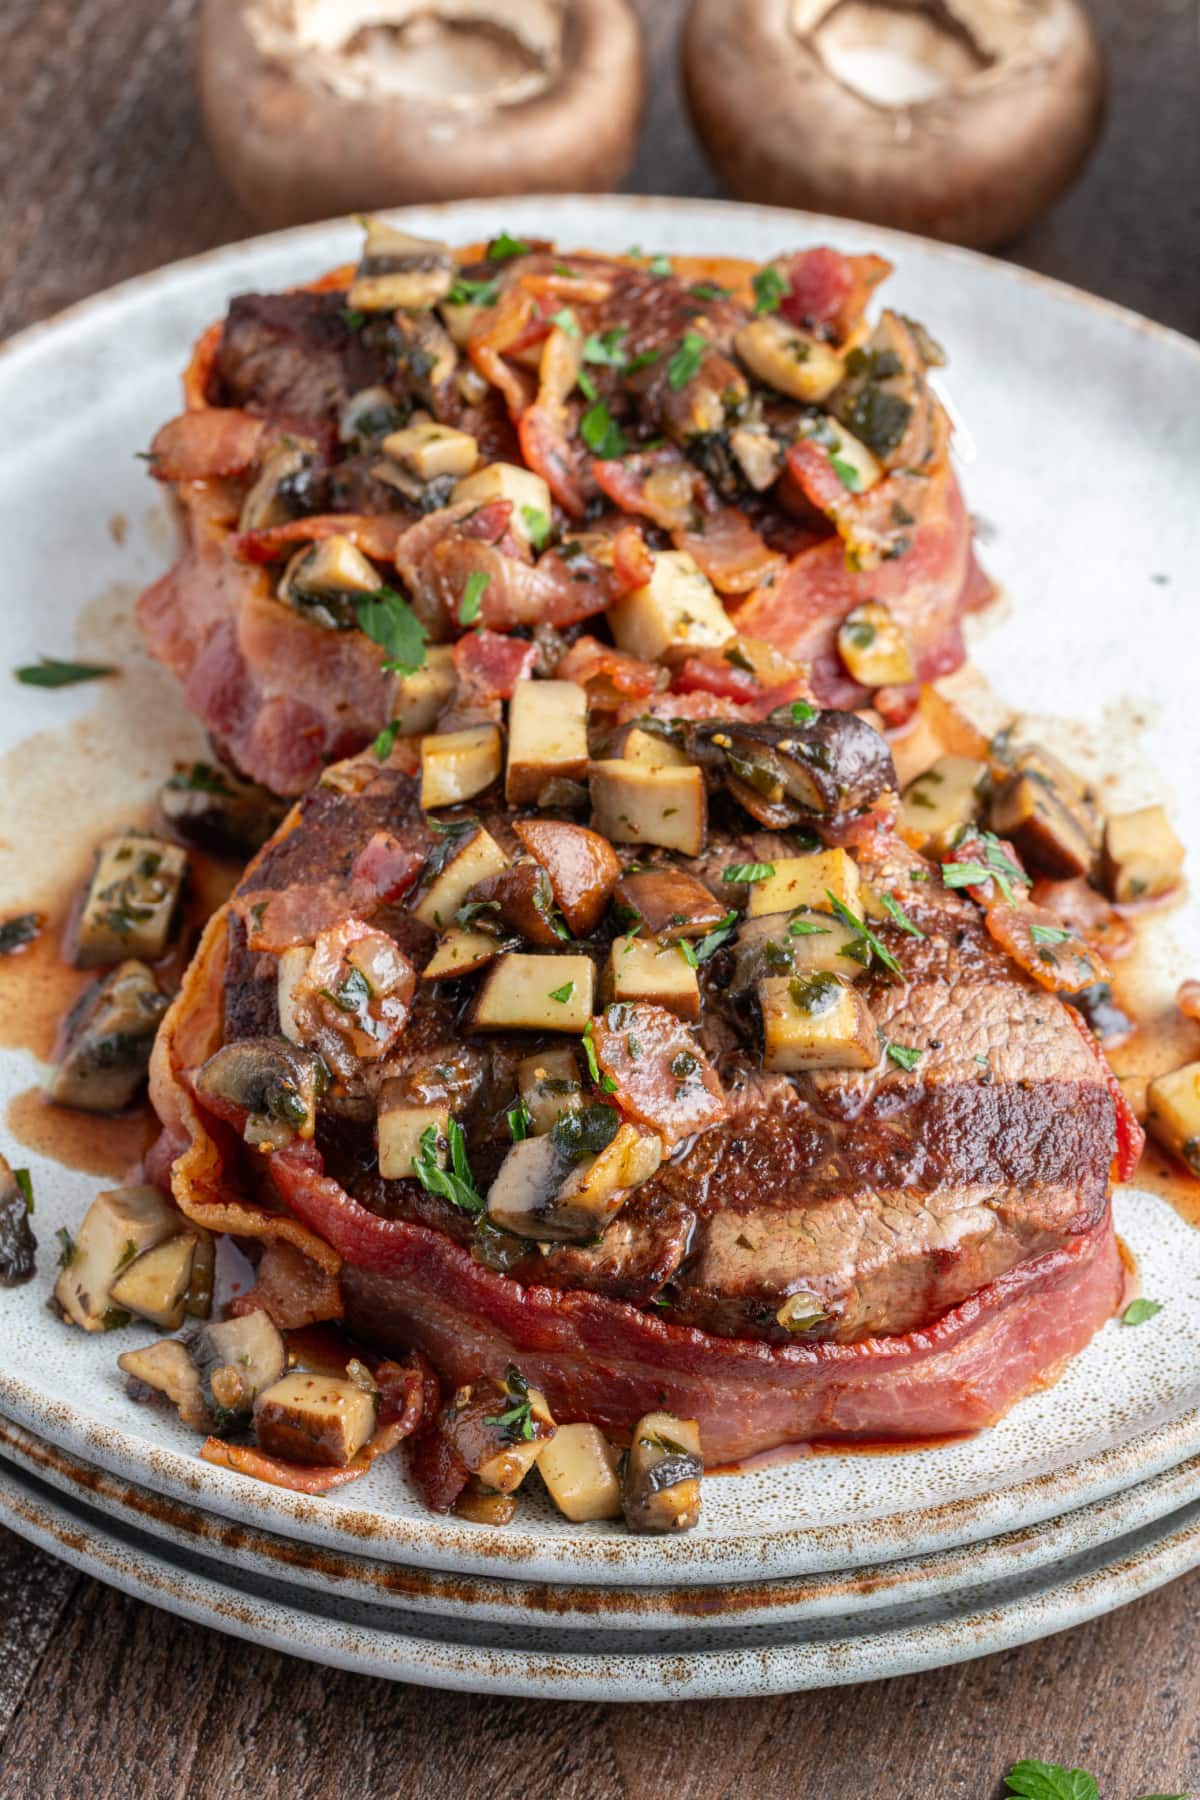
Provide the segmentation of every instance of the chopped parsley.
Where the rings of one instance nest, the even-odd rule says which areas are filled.
[[[25,685],[46,688],[57,688],[89,681],[117,674],[118,670],[114,666],[63,661],[55,658],[42,657],[37,664],[18,667],[14,671],[15,679]]]
[[[1142,1324],[1159,1313],[1163,1308],[1164,1304],[1145,1297],[1139,1297],[1131,1302],[1121,1315],[1121,1325],[1126,1326],[1134,1326]]]
[[[552,533],[552,522],[548,514],[542,509],[527,505],[521,505],[521,516],[527,530],[532,548],[539,553],[545,548]]]
[[[709,960],[722,945],[727,942],[738,924],[739,914],[733,909],[725,914],[721,921],[695,945],[696,963],[701,964]]]
[[[791,291],[787,282],[777,269],[766,267],[757,272],[752,279],[752,285],[755,296],[755,315],[769,314],[777,311],[782,301]]]
[[[853,464],[831,452],[829,452],[829,463],[843,485],[852,492],[861,491],[862,483],[860,472]]]
[[[572,998],[575,982],[571,980],[556,989],[549,992],[548,997],[555,1002],[565,1004]]]
[[[860,918],[827,888],[826,893],[835,915],[855,931],[857,943],[846,946],[844,953],[868,965],[873,956],[886,969],[895,974],[902,974],[901,967],[897,960],[867,925],[864,919]]]
[[[815,923],[805,918],[796,917],[789,921],[787,929],[787,935],[794,937],[813,935],[830,935],[830,928]]]
[[[612,417],[604,400],[597,400],[581,418],[580,431],[585,443],[599,460],[612,460],[623,455],[627,447],[625,436],[619,425]]]
[[[626,335],[626,327],[617,326],[603,332],[590,334],[585,338],[582,350],[583,361],[591,364],[621,367],[625,366],[626,358],[621,341]]]
[[[400,732],[401,720],[393,719],[379,732],[372,746],[374,753],[378,760],[382,762],[387,760],[393,750],[396,739]]]
[[[1037,945],[1049,945],[1060,944],[1071,939],[1074,935],[1072,931],[1065,928],[1045,926],[1035,922],[1029,926],[1031,940]]]
[[[886,1055],[899,1066],[907,1071],[911,1071],[916,1065],[923,1053],[919,1048],[903,1045],[889,1041],[886,1046]]]
[[[58,1262],[58,1267],[64,1270],[70,1268],[75,1262],[77,1255],[77,1247],[75,1241],[70,1232],[65,1226],[56,1231],[55,1236],[60,1246],[60,1252]]]
[[[710,282],[698,282],[690,285],[689,292],[693,297],[702,301],[714,301],[728,299],[731,293],[730,289],[719,284]]]
[[[596,1102],[575,1111],[564,1111],[556,1118],[549,1135],[556,1150],[568,1163],[577,1163],[600,1154],[611,1144],[619,1128],[620,1120],[618,1113],[611,1107]]]
[[[423,1131],[419,1140],[419,1152],[413,1159],[413,1172],[427,1192],[446,1199],[465,1212],[477,1215],[485,1210],[485,1200],[476,1189],[467,1158],[465,1134],[457,1121],[451,1119],[447,1128],[451,1167],[443,1170],[438,1163],[438,1130],[432,1123]]]
[[[506,1398],[513,1399],[513,1404],[498,1416],[484,1416],[483,1424],[503,1430],[507,1442],[532,1441],[534,1434],[528,1384],[516,1366],[509,1365],[506,1371],[505,1383],[507,1391]]]
[[[651,348],[641,352],[630,358],[625,366],[627,373],[632,373],[644,367],[650,366],[660,360],[662,352],[656,348]]]
[[[587,371],[581,367],[576,375],[576,384],[587,400],[594,402],[598,399],[598,390],[594,381]]]
[[[494,305],[499,295],[499,283],[496,279],[482,280],[474,280],[460,276],[457,280],[447,296],[447,303],[454,305],[476,305],[486,308]]]
[[[905,933],[916,938],[925,938],[927,934],[914,924],[890,893],[880,892],[877,896],[880,904],[892,922]]]
[[[486,254],[489,261],[504,261],[529,253],[531,246],[527,243],[513,236],[503,230],[488,246]]]
[[[574,313],[568,308],[564,307],[551,316],[550,322],[570,337],[578,337],[580,333],[580,328]]]
[[[460,928],[466,929],[478,921],[479,915],[485,912],[500,912],[500,902],[496,900],[478,900],[465,902],[456,910],[455,921]]]
[[[798,725],[808,723],[817,718],[817,709],[808,702],[801,700],[791,701],[789,710],[792,722]]]
[[[691,942],[685,939],[677,941],[676,948],[683,960],[693,969],[697,967],[699,962],[698,952]]]
[[[689,332],[684,335],[668,363],[668,383],[673,391],[679,391],[695,378],[700,368],[702,359],[709,346],[707,338],[696,332]]]
[[[524,1102],[520,1100],[517,1105],[506,1112],[506,1119],[511,1138],[514,1143],[520,1142],[526,1139],[528,1135],[528,1126],[530,1122],[530,1114]]]
[[[358,624],[363,633],[386,652],[385,671],[410,676],[424,665],[426,657],[426,632],[403,595],[385,586],[357,601]]]
[[[726,883],[742,883],[753,884],[774,876],[776,871],[773,863],[756,862],[730,865],[722,872],[722,881]]]
[[[27,1215],[32,1215],[35,1209],[35,1205],[31,1172],[26,1166],[12,1169],[13,1177],[23,1197]]]
[[[945,886],[952,888],[978,885],[994,879],[1004,898],[1010,904],[1015,904],[1012,882],[1027,886],[1027,877],[1005,853],[998,839],[991,832],[984,832],[981,839],[984,844],[984,861],[954,862],[942,864],[942,875]]]
[[[664,254],[659,254],[652,258],[648,265],[649,274],[659,278],[671,277],[673,273],[673,266],[670,258]]]
[[[460,599],[458,614],[459,623],[465,627],[473,625],[479,620],[482,610],[483,595],[490,582],[490,574],[476,570],[469,576]]]

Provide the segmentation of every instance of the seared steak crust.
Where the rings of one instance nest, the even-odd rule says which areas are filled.
[[[896,896],[921,938],[882,921],[875,927],[904,970],[899,980],[881,971],[862,981],[881,1034],[881,1060],[866,1073],[766,1074],[759,1068],[743,1003],[731,987],[734,952],[722,950],[702,968],[705,1008],[698,1038],[720,1076],[731,1112],[726,1122],[685,1143],[629,1200],[595,1245],[537,1246],[487,1233],[474,1253],[519,1281],[653,1305],[662,1317],[721,1335],[795,1341],[775,1315],[795,1295],[808,1322],[800,1340],[849,1343],[924,1326],[1006,1271],[1093,1229],[1104,1216],[1116,1134],[1113,1105],[1098,1057],[1057,998],[1033,986],[989,939],[976,906],[944,888],[908,848],[889,839],[883,852],[860,852],[862,875]],[[385,767],[359,793],[321,787],[303,801],[296,824],[274,841],[248,873],[230,915],[225,1011],[227,1037],[270,1028],[274,960],[247,948],[247,920],[264,895],[281,895],[285,910],[333,904],[350,889],[363,847],[383,834],[427,852],[432,843],[410,775]],[[470,1035],[464,1024],[472,981],[423,985],[409,1026],[369,1081],[404,1080],[415,1102],[446,1104],[466,1129],[472,1167],[484,1192],[510,1142],[505,1116],[515,1099],[517,1061],[545,1040],[519,1034]],[[435,1227],[466,1247],[475,1238],[472,1218],[408,1180],[384,1181],[374,1167],[372,1124],[350,1117],[324,1126],[319,1141],[329,1173],[377,1216]],[[721,900],[725,867],[792,848],[787,836],[722,829],[720,801],[704,857],[684,865]],[[433,939],[399,902],[375,913],[420,967]],[[510,816],[485,796],[476,813],[507,850],[515,849]],[[911,1070],[886,1055],[888,1042],[921,1051]],[[586,947],[601,959],[612,929],[607,927]]]

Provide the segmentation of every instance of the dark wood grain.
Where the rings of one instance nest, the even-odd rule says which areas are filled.
[[[769,1794],[815,1800],[992,1800],[1012,1759],[1035,1754],[1092,1768],[1106,1800],[1200,1789],[1200,1575],[1100,1621],[1024,1649],[926,1675],[813,1695],[668,1707],[567,1706],[447,1695],[348,1676],[254,1649],[155,1611],[81,1578],[0,1530],[0,1795],[5,1800],[165,1800],[252,1795],[255,1800],[445,1800],[616,1800],[722,1800]],[[190,36],[196,0],[4,0],[0,10],[0,334],[14,330],[116,280],[246,234],[250,224],[221,187],[201,135],[190,79]],[[1014,259],[1200,333],[1200,56],[1194,0],[1099,0],[1094,10],[1111,59],[1114,98],[1103,144],[1076,188],[1010,251]],[[637,0],[653,62],[652,102],[630,190],[700,196],[719,191],[689,131],[675,75],[674,48],[684,0]]]

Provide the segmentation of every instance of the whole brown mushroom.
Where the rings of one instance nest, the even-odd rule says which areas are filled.
[[[222,173],[247,210],[267,228],[410,203],[545,191],[605,191],[618,183],[632,160],[645,83],[641,39],[627,0],[204,0],[197,49],[197,79],[208,135]]]
[[[1014,236],[1061,193],[1082,166],[1102,123],[1105,83],[1102,59],[1085,12],[1077,0],[693,0],[684,33],[683,72],[692,120],[723,183],[740,198],[823,211],[978,247],[994,246]]]

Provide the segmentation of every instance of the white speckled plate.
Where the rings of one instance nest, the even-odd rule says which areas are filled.
[[[1200,1501],[1193,1500],[1162,1518],[1091,1545],[1081,1540],[1074,1554],[1003,1580],[984,1580],[956,1591],[864,1610],[853,1606],[805,1620],[732,1626],[701,1617],[639,1629],[591,1627],[585,1635],[543,1617],[480,1621],[452,1608],[440,1614],[366,1602],[330,1587],[301,1589],[274,1578],[148,1538],[0,1462],[0,1521],[54,1555],[119,1589],[195,1622],[305,1659],[380,1677],[457,1690],[547,1698],[635,1702],[731,1697],[820,1688],[911,1673],[1000,1651],[1069,1628],[1139,1597],[1200,1565]]]
[[[851,249],[881,246],[897,263],[888,298],[926,319],[951,352],[947,387],[961,420],[968,497],[987,525],[986,557],[1012,598],[982,632],[975,659],[1005,697],[1035,713],[1073,718],[1072,758],[1114,776],[1117,804],[1165,798],[1190,843],[1200,842],[1200,790],[1195,786],[1186,608],[1200,558],[1200,511],[1185,492],[1200,465],[1200,349],[1181,338],[1081,295],[976,256],[838,222],[748,208],[661,201],[557,199],[504,203],[504,223],[570,243],[768,255],[791,244],[827,240]],[[1118,1220],[1164,1313],[1135,1331],[1108,1327],[1054,1389],[1022,1402],[997,1429],[966,1444],[896,1456],[822,1456],[708,1484],[704,1525],[688,1538],[658,1544],[599,1526],[580,1530],[526,1505],[515,1527],[494,1533],[425,1515],[406,1489],[398,1459],[343,1495],[313,1503],[201,1465],[184,1430],[126,1400],[112,1368],[115,1345],[64,1331],[43,1307],[51,1276],[0,1298],[0,1410],[54,1444],[127,1479],[292,1538],[452,1572],[662,1587],[790,1577],[935,1552],[1026,1526],[1125,1489],[1200,1453],[1200,1239],[1159,1200],[1125,1194]],[[140,656],[128,616],[134,594],[169,554],[161,506],[133,454],[177,405],[178,375],[192,339],[238,288],[300,280],[352,253],[353,227],[318,227],[227,249],[130,284],[28,333],[0,351],[0,541],[5,547],[6,601],[0,637],[8,665],[72,651],[121,664],[120,681],[53,694],[7,686],[0,728],[0,915],[36,903],[78,872],[88,843],[106,828],[141,815],[172,756],[194,754],[201,742],[169,679]],[[60,1224],[76,1222],[99,1183],[30,1155],[43,1247]],[[1182,972],[1200,972],[1200,933],[1192,908],[1164,921],[1149,982],[1166,994]],[[412,227],[463,241],[496,227],[496,207],[478,204],[412,214]],[[0,1055],[0,1101],[28,1087],[37,1073],[26,1055]]]

